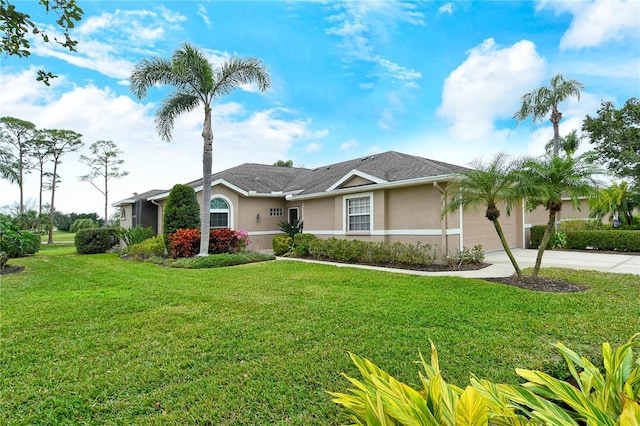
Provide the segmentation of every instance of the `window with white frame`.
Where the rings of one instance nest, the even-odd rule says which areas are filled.
[[[371,197],[367,196],[364,197],[350,198],[346,200],[347,220],[347,231],[370,231],[371,227]]]
[[[229,205],[225,199],[219,198],[212,198],[210,205],[210,228],[229,228]]]

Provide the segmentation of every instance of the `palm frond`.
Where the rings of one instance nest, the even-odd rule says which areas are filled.
[[[211,64],[201,50],[187,43],[184,43],[181,50],[176,50],[172,57],[172,64],[174,69],[174,73],[180,77],[182,81],[182,89],[196,95],[200,96],[205,103],[208,103],[207,95],[213,90],[213,69]]]
[[[214,84],[211,97],[216,98],[230,93],[238,86],[256,83],[260,91],[264,91],[268,89],[271,83],[269,73],[267,67],[263,65],[261,60],[251,57],[242,58],[237,57],[227,60],[214,74]]]
[[[195,109],[200,103],[201,99],[198,97],[191,94],[181,92],[177,92],[164,99],[160,108],[156,113],[155,122],[157,130],[163,140],[168,141],[172,140],[172,132],[175,120],[178,116],[185,112],[189,112]]]
[[[149,88],[157,84],[165,84],[172,85],[175,81],[175,77],[173,73],[171,62],[165,59],[156,57],[153,57],[148,59],[144,59],[134,66],[130,79],[130,91],[139,99],[146,97]]]

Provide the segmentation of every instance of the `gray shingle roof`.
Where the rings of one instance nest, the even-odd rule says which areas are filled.
[[[368,156],[311,169],[294,167],[279,167],[270,165],[247,163],[216,173],[212,175],[212,182],[221,179],[247,192],[255,192],[259,194],[271,194],[272,192],[293,193],[297,195],[305,195],[323,193],[340,180],[355,170],[365,173],[391,183],[403,181],[449,175],[468,170],[464,167],[416,156],[409,155],[393,151]],[[169,192],[169,190],[153,190],[136,196],[146,195],[146,198]],[[202,185],[202,178],[186,184],[195,188]]]

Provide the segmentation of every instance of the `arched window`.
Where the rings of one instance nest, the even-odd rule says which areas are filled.
[[[229,214],[230,210],[229,205],[227,201],[221,198],[213,198],[210,203],[210,228],[229,228]]]

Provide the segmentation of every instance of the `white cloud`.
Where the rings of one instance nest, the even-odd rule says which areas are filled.
[[[640,2],[636,0],[597,0],[593,1],[566,2],[556,1],[545,1],[539,2],[538,9],[549,7],[559,13],[569,13],[573,15],[573,19],[569,28],[563,36],[560,42],[560,49],[576,49],[599,46],[608,41],[628,39],[640,39]]]
[[[396,124],[393,111],[389,109],[385,108],[379,112],[376,124],[380,129],[385,130],[390,130],[394,128]]]
[[[72,53],[55,43],[44,43],[39,38],[34,39],[32,53],[36,55],[58,58],[78,67],[95,70],[106,76],[120,79],[128,77],[133,66],[132,55],[150,55],[155,54],[155,43],[166,40],[169,35],[179,33],[181,29],[180,24],[187,19],[183,15],[171,11],[162,5],[153,10],[116,10],[112,13],[102,13],[101,15],[86,17],[74,31],[73,37],[78,40],[77,51]],[[62,40],[64,36],[58,32],[56,27],[43,25],[50,37]]]
[[[91,84],[73,87],[67,84],[64,75],[52,81],[52,87],[47,87],[34,80],[33,69],[16,74],[3,74],[3,95],[0,101],[0,109],[16,117],[31,121],[39,128],[70,129],[82,134],[86,152],[90,144],[101,139],[114,141],[124,153],[124,169],[130,172],[129,176],[110,182],[110,203],[150,189],[169,189],[176,183],[182,183],[201,178],[203,110],[199,109],[181,117],[175,122],[172,142],[167,143],[160,140],[155,128],[153,118],[158,105],[137,102],[129,97],[116,94],[112,89]],[[239,103],[230,102],[214,104],[212,117],[214,136],[214,172],[246,162],[271,163],[279,159],[290,157],[289,153],[294,144],[301,144],[327,136],[328,130],[313,130],[311,121],[283,108],[276,108],[258,111],[248,111]],[[56,206],[63,212],[101,212],[104,199],[90,184],[78,181],[77,177],[87,172],[84,165],[78,163],[80,152],[66,155],[60,169],[62,182],[56,196]],[[0,179],[1,205],[8,204],[18,199],[18,187]],[[25,197],[37,197],[37,175],[31,174],[26,177]],[[322,146],[314,141],[306,147],[316,153]]]
[[[437,114],[449,121],[451,135],[458,140],[479,140],[491,137],[495,131],[493,122],[497,119],[510,118],[517,109],[521,95],[529,91],[542,81],[545,74],[546,62],[539,56],[533,43],[525,40],[516,43],[512,46],[504,48],[497,46],[493,39],[487,39],[480,45],[469,50],[467,59],[450,74],[445,81],[442,101]]]
[[[199,4],[198,7],[197,14],[202,18],[205,25],[209,26],[211,25],[211,21],[208,15],[208,12],[206,8],[203,4]]]
[[[448,13],[450,16],[453,12],[453,10],[452,3],[446,3],[438,8],[438,12],[441,13]]]
[[[353,149],[358,147],[359,143],[356,139],[351,139],[341,144],[340,147],[343,150],[348,150]]]
[[[314,143],[310,143],[305,147],[304,152],[307,153],[311,153],[320,152],[322,149],[322,145],[321,145],[317,143],[313,142]]]

